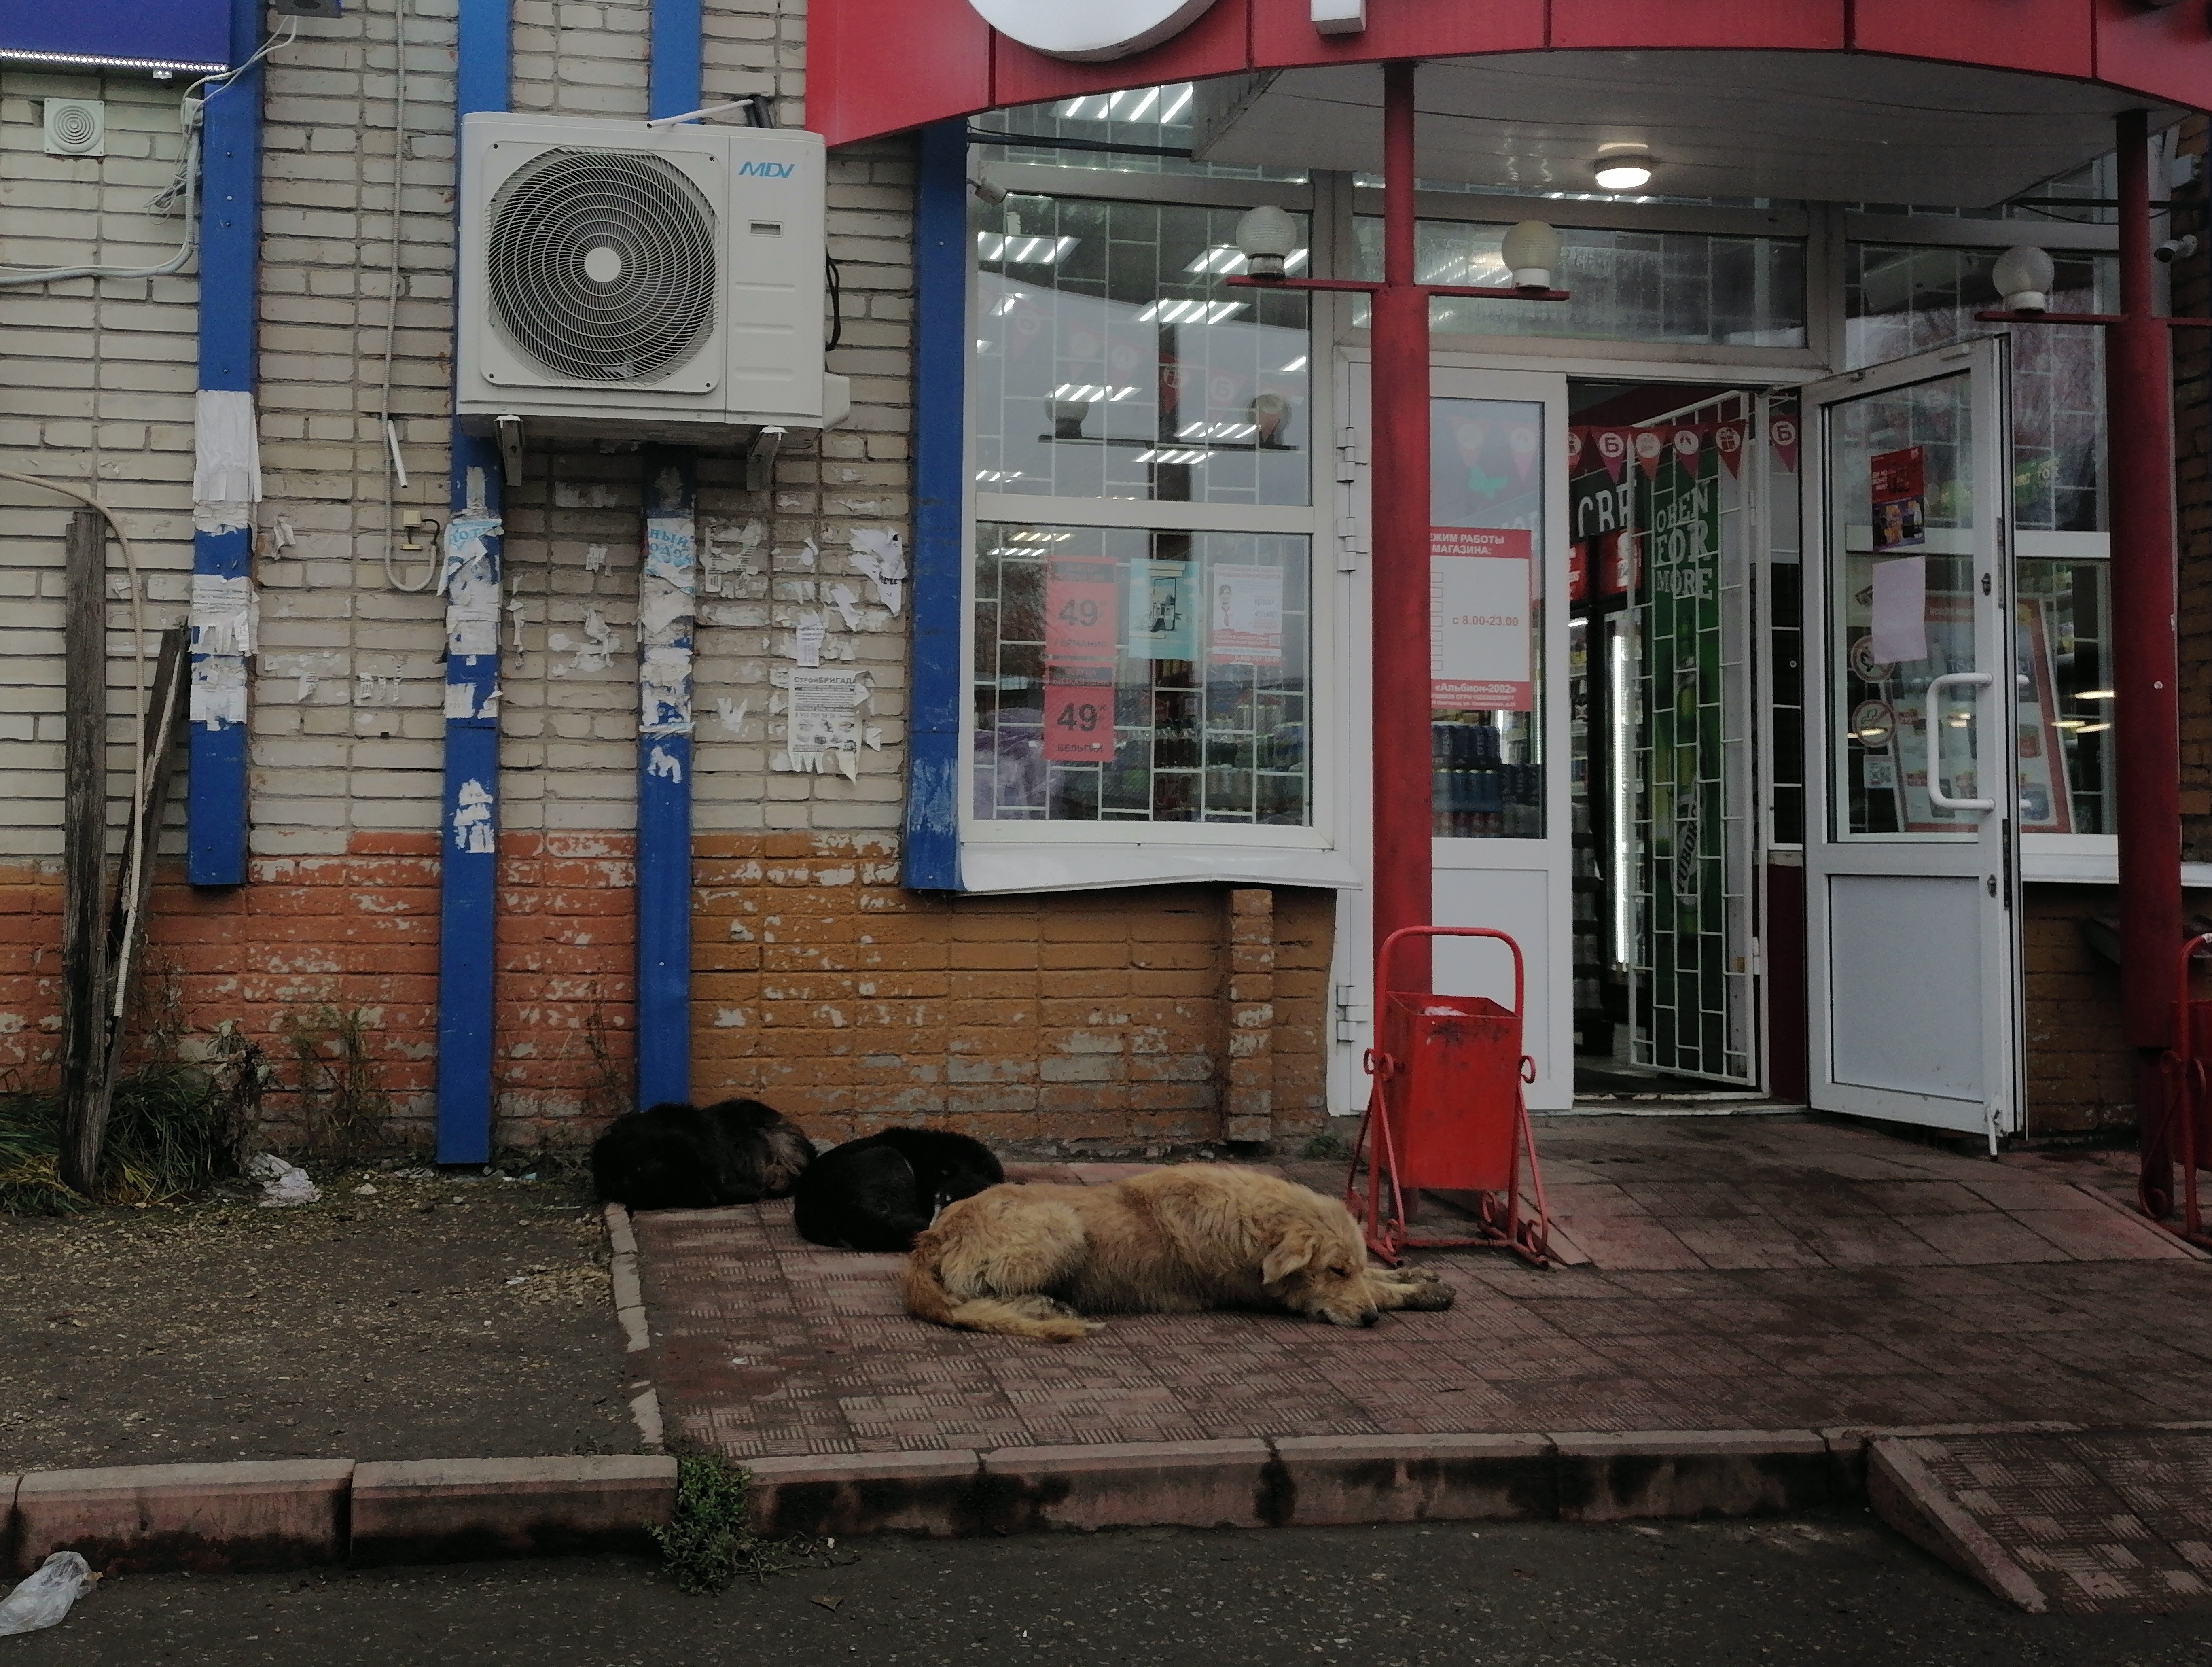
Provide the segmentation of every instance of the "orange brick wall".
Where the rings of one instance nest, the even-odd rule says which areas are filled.
[[[937,897],[898,888],[896,843],[884,836],[815,834],[708,836],[698,840],[695,897],[694,1097],[755,1093],[788,1110],[820,1138],[915,1120],[959,1128],[994,1141],[1125,1147],[1219,1141],[1230,1018],[1231,917],[1227,887],[1184,886],[1012,898]],[[295,1066],[282,1028],[328,1008],[363,1012],[401,1140],[427,1146],[434,1110],[438,864],[432,835],[355,833],[344,855],[257,859],[252,885],[235,892],[194,892],[171,873],[159,878],[144,1007],[173,1011],[186,1057],[227,1019],[270,1049],[280,1074],[264,1110],[272,1141],[297,1138]],[[501,845],[495,1062],[501,1144],[579,1143],[630,1102],[635,897],[629,836],[507,833]],[[1328,892],[1278,891],[1271,1130],[1279,1141],[1313,1131],[1324,1118],[1322,1031],[1334,905]],[[50,1080],[58,1012],[58,872],[52,863],[0,867],[0,1065],[27,1083]]]

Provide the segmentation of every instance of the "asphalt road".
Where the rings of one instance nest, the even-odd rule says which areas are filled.
[[[1587,1528],[1551,1524],[1234,1532],[1164,1530],[939,1543],[874,1540],[837,1548],[841,1567],[805,1568],[713,1597],[684,1597],[646,1562],[613,1558],[274,1577],[148,1577],[109,1582],[52,1632],[0,1642],[7,1667],[73,1664],[464,1664],[465,1667],[685,1667],[689,1664],[900,1664],[904,1667],[1096,1663],[1149,1667],[1395,1667],[1401,1664],[1722,1667],[1723,1663],[2002,1664],[2005,1667],[2200,1667],[2212,1658],[2212,1607],[2162,1615],[2027,1616],[2003,1607],[1856,1513],[1777,1522]]]

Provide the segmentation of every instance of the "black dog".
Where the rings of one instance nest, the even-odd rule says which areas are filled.
[[[956,1133],[895,1128],[838,1147],[825,1153],[800,1177],[795,1191],[794,1223],[803,1238],[828,1247],[878,1252],[905,1252],[945,1206],[1005,1182],[1000,1162],[980,1142]]]
[[[667,1102],[617,1119],[593,1145],[590,1159],[599,1197],[638,1209],[713,1208],[788,1195],[813,1159],[813,1144],[797,1126],[763,1103],[743,1098],[702,1107]]]

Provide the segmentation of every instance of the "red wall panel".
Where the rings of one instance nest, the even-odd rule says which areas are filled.
[[[2205,6],[2194,4],[2148,9],[2136,0],[2095,0],[2095,76],[2101,80],[2199,109],[2212,106],[2212,23],[2209,23]]]
[[[902,130],[949,116],[990,108],[991,29],[964,0],[830,0],[812,8],[809,19],[807,125],[833,144]]]
[[[2094,72],[2091,15],[2085,0],[1856,0],[1853,21],[1855,46],[1874,52],[2019,69],[2039,73],[2086,78]]]
[[[1844,0],[1553,0],[1551,43],[1557,49],[1729,47],[1748,49],[1835,50],[1845,46]]]
[[[1163,82],[1234,73],[1248,67],[1250,0],[1219,0],[1205,15],[1179,35],[1157,47],[1131,57],[1102,63],[1064,61],[1032,52],[1002,36],[995,38],[994,105],[1005,106]]]
[[[1315,30],[1304,0],[1255,0],[1252,26],[1254,63],[1271,68],[1342,61],[1369,62],[1403,56],[1439,57],[1541,49],[1546,43],[1546,0],[1369,0],[1369,28],[1360,35],[1324,36]]]

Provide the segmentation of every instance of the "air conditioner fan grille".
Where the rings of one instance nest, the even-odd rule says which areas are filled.
[[[659,157],[616,151],[555,149],[534,158],[504,183],[494,204],[488,253],[489,289],[495,318],[519,349],[550,372],[568,379],[605,383],[648,381],[664,377],[695,356],[713,333],[715,320],[716,257],[714,213],[703,195],[681,171]]]

